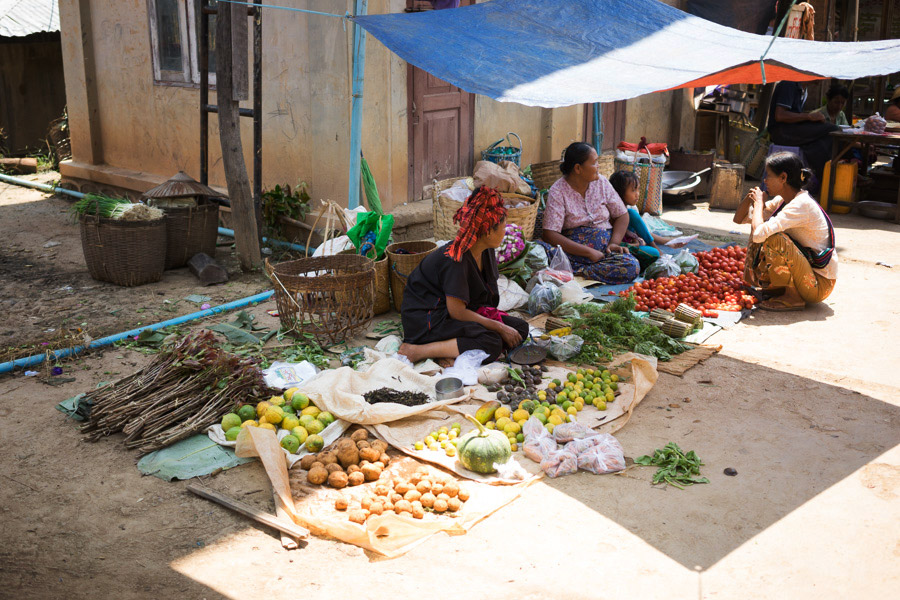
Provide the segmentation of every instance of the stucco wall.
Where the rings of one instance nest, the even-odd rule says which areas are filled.
[[[351,99],[350,78],[351,27],[344,30],[340,19],[270,10],[263,13],[263,184],[268,187],[283,182],[294,184],[300,179],[309,181],[313,198],[328,198],[346,204]],[[95,62],[100,155],[105,165],[168,176],[181,169],[199,178],[199,88],[154,84],[146,0],[91,0],[89,13]],[[363,148],[386,206],[405,201],[407,157],[405,64],[369,35],[368,41],[364,98]],[[63,24],[67,82],[74,160],[87,163],[98,162],[87,144],[89,107],[83,91],[86,85],[79,33],[66,25],[78,22],[78,0],[59,0]],[[218,141],[217,117],[210,115],[210,183],[225,187]],[[311,0],[298,4],[314,10],[341,13],[351,8],[350,2]],[[371,0],[369,13],[400,11],[405,5],[404,0]],[[252,120],[243,119],[242,130],[246,163],[251,171]]]

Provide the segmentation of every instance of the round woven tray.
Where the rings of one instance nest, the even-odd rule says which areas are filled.
[[[218,231],[218,204],[210,203],[188,208],[165,208],[165,219],[167,231],[166,269],[183,267],[195,255],[202,252],[214,258],[215,254]]]
[[[437,244],[429,241],[411,241],[407,242],[400,242],[389,245],[386,249],[386,254],[389,260],[390,284],[395,310],[400,311],[402,304],[403,295],[408,277],[425,257],[437,248]],[[400,249],[410,253],[397,253]]]
[[[266,260],[266,271],[274,285],[276,301],[282,326],[298,335],[311,335],[325,348],[338,344],[367,326],[374,314],[375,287],[375,263],[371,259],[353,254],[340,254],[332,256],[305,258],[272,265]]]
[[[163,218],[152,221],[135,221],[115,220],[82,215],[80,222],[82,246],[86,264],[92,278],[122,286],[131,287],[158,281],[162,278],[166,257],[166,223]]]

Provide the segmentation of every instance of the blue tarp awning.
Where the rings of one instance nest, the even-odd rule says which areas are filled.
[[[621,100],[665,89],[732,83],[762,83],[760,61],[772,38],[743,32],[695,17],[655,0],[495,0],[452,10],[356,17],[355,21],[404,60],[460,88],[501,101],[546,107]],[[802,81],[829,77],[848,79],[893,73],[900,67],[900,40],[855,43],[819,42],[778,38],[766,55],[766,81],[791,80]]]

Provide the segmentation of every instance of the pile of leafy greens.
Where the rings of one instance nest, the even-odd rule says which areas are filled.
[[[658,327],[646,323],[632,312],[637,304],[631,295],[618,299],[602,307],[595,303],[582,304],[577,306],[580,317],[569,319],[573,328],[585,340],[581,352],[571,360],[584,364],[592,364],[611,361],[615,355],[624,352],[633,352],[656,357],[662,361],[668,361],[675,355],[686,351],[691,347],[663,333]]]
[[[652,456],[644,455],[635,459],[635,464],[646,466],[657,466],[658,469],[653,478],[652,484],[667,484],[682,489],[686,486],[695,484],[710,483],[706,477],[694,477],[700,475],[700,467],[704,464],[694,451],[683,452],[677,444],[670,442],[664,448],[655,450]]]

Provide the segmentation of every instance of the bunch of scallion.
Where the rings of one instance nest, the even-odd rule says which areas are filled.
[[[95,194],[91,193],[86,195],[72,205],[71,210],[75,218],[85,215],[97,216],[105,218],[118,218],[125,209],[132,204],[131,201],[125,198],[116,198],[99,194]]]

